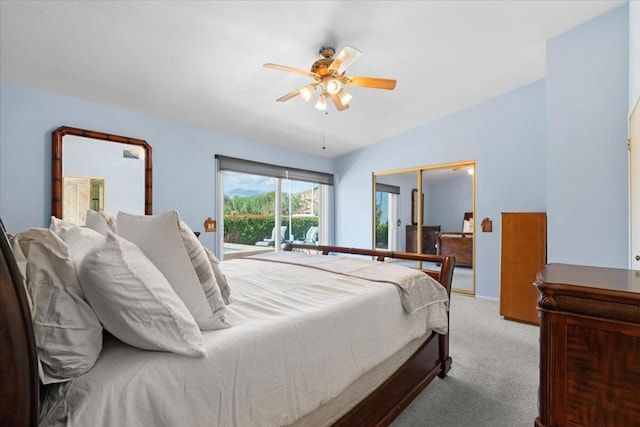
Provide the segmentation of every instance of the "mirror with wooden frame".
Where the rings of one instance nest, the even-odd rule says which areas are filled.
[[[81,225],[85,224],[87,210],[104,211],[115,214],[119,211],[148,215],[152,215],[152,148],[145,140],[64,126],[52,132],[52,216]]]

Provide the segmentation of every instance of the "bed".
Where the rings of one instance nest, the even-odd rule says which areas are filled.
[[[0,338],[4,344],[0,350],[0,379],[3,397],[0,401],[0,425],[54,425],[61,421],[73,426],[82,415],[100,420],[99,425],[117,425],[116,418],[121,417],[135,424],[141,407],[147,405],[152,408],[153,425],[202,425],[202,417],[196,422],[190,422],[193,410],[184,410],[184,405],[212,402],[206,425],[388,425],[436,376],[445,377],[451,366],[448,333],[438,333],[428,328],[423,331],[422,321],[434,315],[417,308],[411,316],[402,315],[398,303],[389,304],[388,300],[403,300],[397,288],[365,278],[375,276],[377,267],[391,263],[370,261],[409,260],[441,263],[440,271],[423,271],[449,294],[454,265],[454,258],[337,247],[290,244],[279,260],[269,258],[221,262],[235,295],[226,315],[234,327],[203,332],[207,358],[190,358],[170,353],[145,351],[125,344],[106,333],[101,354],[92,369],[69,382],[43,386],[38,375],[39,362],[29,304],[16,259],[2,226],[0,273]],[[269,400],[254,399],[250,389],[254,388],[263,396],[265,387],[261,379],[278,382],[272,389],[289,388],[293,391],[289,409],[280,414],[260,413],[270,409]],[[347,322],[342,305],[357,313],[389,311],[391,317],[401,319],[416,336],[407,336],[398,348],[391,346],[397,334],[385,330],[387,320],[379,320],[370,314]],[[387,354],[373,356],[369,343],[361,344],[362,328],[372,328],[380,322],[379,338],[384,335]],[[280,369],[278,363],[261,369],[264,359],[274,359],[282,365],[295,364],[297,351],[316,364],[274,376],[269,374]],[[298,341],[317,342],[317,355],[335,347],[335,357],[345,363],[321,365],[331,358],[316,358],[316,351],[298,348]],[[349,278],[336,272],[344,267],[343,259],[358,257],[369,263]],[[64,396],[64,406],[76,399],[82,402],[69,414],[56,419],[56,397]],[[103,408],[107,401],[134,395],[142,396],[133,407]],[[322,340],[336,339],[315,334],[328,329],[351,336],[328,345]],[[314,279],[317,288],[302,307],[297,298],[309,298],[308,291],[301,282]],[[299,260],[309,251],[323,254],[310,257],[316,266],[299,266]],[[289,333],[279,336],[270,326],[281,322],[289,326]],[[247,275],[249,270],[257,270],[271,279],[266,282]],[[229,394],[239,397],[231,406],[216,397]],[[321,366],[327,381],[312,376],[313,366]],[[336,311],[326,313],[312,308],[323,303]],[[177,370],[188,382],[164,375]],[[243,342],[241,350],[230,350],[233,342]],[[222,363],[226,358],[236,363],[231,370]],[[305,319],[318,316],[324,327]],[[315,390],[330,388],[332,392],[315,395]],[[248,377],[251,382],[245,387],[239,377]],[[355,373],[346,371],[345,365],[355,365]],[[143,383],[151,382],[152,388],[141,388]],[[258,421],[268,418],[276,421],[270,423]],[[326,257],[331,254],[339,254],[347,257]],[[236,404],[249,410],[236,410]],[[249,351],[248,344],[260,351]],[[365,298],[367,303],[354,303]],[[448,324],[448,310],[444,315]]]

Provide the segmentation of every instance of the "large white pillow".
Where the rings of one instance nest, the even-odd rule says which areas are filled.
[[[213,267],[206,252],[204,247],[195,234],[185,222],[180,219],[178,224],[180,235],[193,267],[200,282],[210,307],[213,313],[224,318],[225,310],[225,302],[221,292],[221,288],[217,282],[217,277],[214,273]]]
[[[69,250],[69,254],[76,268],[79,269],[82,261],[88,252],[105,241],[105,236],[92,229],[75,225],[62,231],[60,234],[61,239],[65,242]]]
[[[156,216],[148,216],[136,215],[119,212],[116,219],[118,234],[138,246],[142,251],[165,276],[175,291],[185,304],[202,330],[208,330],[225,328],[229,326],[224,317],[225,308],[223,302],[213,309],[207,297],[186,249],[180,231],[180,219],[177,211],[173,210]]]
[[[103,211],[98,212],[92,210],[88,210],[86,218],[86,227],[96,231],[105,236],[107,235],[108,231],[116,232],[115,224],[116,224],[115,218],[111,215]]]
[[[59,235],[64,231],[72,227],[76,226],[78,225],[72,222],[63,220],[58,218],[54,216],[51,216],[50,229],[54,233]]]
[[[87,299],[106,329],[112,334],[124,342],[136,347],[148,350],[168,351],[188,356],[202,356],[206,355],[202,340],[202,336],[198,326],[185,305],[162,274],[136,245],[110,232],[104,242],[93,249],[84,257],[79,270],[80,283]]]
[[[41,381],[45,384],[67,381],[90,370],[99,356],[102,349],[102,326],[91,307],[84,299],[74,266],[65,243],[51,229],[35,228],[16,235],[14,246],[18,246],[27,261],[26,268],[27,288],[31,298],[34,332],[40,366],[39,372]]]
[[[230,304],[230,298],[231,290],[225,275],[224,275],[220,265],[219,261],[213,252],[208,248],[204,247],[205,252],[207,255],[210,264],[213,270],[215,276],[216,282],[220,290],[222,298],[226,304]]]

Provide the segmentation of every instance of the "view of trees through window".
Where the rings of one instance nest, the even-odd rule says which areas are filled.
[[[381,249],[388,249],[388,234],[389,224],[388,213],[389,193],[383,192],[376,192],[376,210],[375,214],[376,234],[376,248]]]
[[[276,195],[277,187],[275,178],[224,171],[224,242],[248,245],[261,245],[267,241],[272,246],[273,230],[279,228],[283,231],[281,235],[281,240],[305,241],[309,231],[318,230],[318,219],[320,195],[320,184],[282,179],[280,187],[281,224],[278,228],[275,224]],[[317,238],[317,233],[313,242],[304,243],[314,243]]]

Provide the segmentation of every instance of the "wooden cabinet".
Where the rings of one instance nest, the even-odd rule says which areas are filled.
[[[546,212],[510,213],[504,212],[501,219],[501,261],[500,284],[500,313],[505,319],[514,320],[535,324],[539,324],[538,314],[536,309],[538,293],[532,284],[535,280],[537,272],[546,265]]]
[[[422,254],[436,254],[437,233],[440,232],[441,226],[422,226]],[[417,253],[417,226],[407,225],[406,228],[406,252]]]
[[[540,332],[540,376],[539,417],[534,421],[537,427],[566,426],[604,427],[638,426],[640,418],[640,271],[559,264],[549,264],[539,274],[535,285],[540,292],[539,309],[541,317]]]

